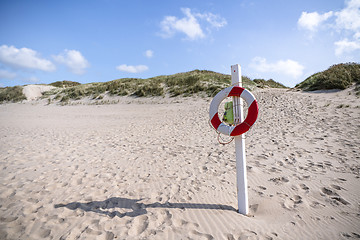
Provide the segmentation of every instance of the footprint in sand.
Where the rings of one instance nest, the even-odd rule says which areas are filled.
[[[258,239],[257,233],[256,232],[245,229],[241,233],[233,235],[234,234],[227,234],[226,237],[227,240],[235,240],[240,239],[238,240],[253,239]]]
[[[0,220],[2,222],[12,222],[18,219],[18,217],[12,216],[13,217],[9,216],[11,217],[1,217]]]
[[[172,214],[167,210],[166,210],[163,209],[158,212],[154,212],[154,214],[150,217],[151,221],[149,222],[153,222],[158,227],[156,228],[160,228],[160,226],[168,226],[172,225]]]
[[[326,205],[316,201],[313,201],[310,205],[311,207],[316,208],[321,208],[326,206]]]
[[[287,198],[285,200],[283,204],[283,205],[286,209],[293,210],[297,207],[298,204],[302,203],[302,197],[298,195],[294,195],[293,197]]]
[[[269,169],[269,172],[275,173],[279,173],[283,171],[275,167],[271,167],[273,168]]]
[[[106,240],[110,240],[114,239],[115,236],[113,232],[108,232],[110,231],[106,232],[105,237]]]
[[[130,228],[128,232],[129,235],[132,236],[137,236],[143,232],[147,229],[149,223],[148,218],[149,217],[142,215],[144,216],[139,216],[134,219]]]
[[[51,230],[49,229],[45,229],[41,228],[38,232],[39,236],[42,238],[46,238],[50,236],[51,232]]]
[[[337,205],[340,203],[346,205],[351,204],[344,199],[338,194],[334,191],[329,188],[325,187],[323,187],[320,189],[322,197],[323,196],[326,196],[333,200],[332,203],[335,203]]]
[[[190,236],[193,235],[194,239],[202,239],[211,240],[215,238],[210,234],[207,234],[199,232],[195,230],[191,230],[193,231],[190,231]]]
[[[186,221],[182,219],[174,219],[173,222],[175,228],[182,229],[187,229],[187,231],[190,235],[191,239],[201,239],[210,240],[215,238],[210,234],[202,233],[197,230],[197,229],[199,226],[199,224]]]
[[[182,219],[176,218],[178,219],[174,219],[173,224],[174,222],[174,226],[179,228],[182,227],[186,227],[184,226],[188,227],[195,228],[199,227],[199,224],[195,223],[192,223]]]
[[[336,185],[332,185],[334,184],[330,185],[331,187],[337,190],[341,190],[342,188],[340,186]]]
[[[277,184],[285,183],[289,182],[289,179],[286,177],[278,177],[276,178],[272,178],[268,181],[271,181]]]
[[[301,189],[307,192],[309,192],[309,186],[308,188],[305,184],[301,184],[299,185]]]
[[[328,188],[324,187],[320,189],[323,194],[330,196],[338,196],[338,194],[334,191]]]
[[[176,185],[172,185],[170,191],[170,195],[172,196],[177,195],[180,191],[180,185],[174,184]]]

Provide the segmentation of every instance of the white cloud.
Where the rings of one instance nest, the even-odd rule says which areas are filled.
[[[116,69],[120,71],[132,73],[138,73],[143,72],[149,69],[148,66],[144,65],[131,66],[131,65],[122,64],[122,65],[117,66]]]
[[[298,26],[305,29],[312,31],[317,31],[320,25],[333,15],[333,12],[331,11],[328,12],[323,14],[320,14],[316,12],[306,13],[308,12],[302,12],[302,13],[298,21]]]
[[[349,1],[348,1],[346,5],[347,5],[344,9],[340,11],[335,13],[336,17],[336,26],[341,29],[352,30],[350,31],[359,32],[360,30],[360,0],[351,0]]]
[[[346,3],[346,7],[340,11],[335,13],[336,18],[335,22],[335,26],[338,30],[342,31],[343,35],[352,38],[348,34],[353,34],[352,39],[344,38],[334,43],[335,47],[335,55],[340,56],[345,53],[350,54],[355,51],[360,49],[360,0],[351,0]]]
[[[349,0],[345,2],[345,8],[339,11],[334,12],[330,11],[321,15],[317,12],[308,13],[303,11],[298,21],[298,26],[305,29],[309,30],[314,33],[322,26],[326,29],[329,30],[329,29],[336,30],[336,33],[342,38],[334,43],[335,49],[335,55],[340,56],[345,53],[350,54],[354,51],[359,50],[360,40],[360,0]],[[335,17],[331,20],[329,20],[327,25],[324,25],[324,22],[333,16]]]
[[[148,58],[152,58],[154,53],[152,50],[146,50],[145,52],[145,56]]]
[[[360,40],[360,32],[356,32],[353,37],[354,37],[354,39]]]
[[[69,50],[65,49],[64,52],[58,55],[53,57],[56,61],[63,64],[67,66],[71,72],[75,74],[80,75],[85,73],[85,69],[89,67],[90,66],[88,62],[80,52],[76,50]]]
[[[17,68],[35,69],[45,71],[54,71],[56,68],[54,64],[51,61],[41,58],[37,52],[31,49],[27,48],[21,48],[19,49],[13,46],[2,45],[0,48],[0,62],[6,65]]]
[[[331,17],[335,15],[335,21],[331,21],[328,27],[333,28],[340,30],[349,30],[353,32],[360,32],[360,0],[348,0],[350,1],[345,1],[346,7],[341,10],[336,12],[330,11],[324,14],[320,14],[316,11],[311,13],[303,12],[298,20],[298,26],[305,29],[312,31],[316,31],[323,23]]]
[[[163,34],[162,36],[167,37],[171,37],[177,32],[181,32],[187,35],[187,36],[190,40],[194,40],[199,38],[203,38],[206,36],[203,32],[199,23],[189,8],[182,8],[181,11],[185,14],[185,18],[179,19],[174,16],[166,16],[162,22],[161,21],[161,26]]]
[[[345,39],[335,42],[334,44],[336,48],[335,49],[335,53],[338,57],[339,56],[345,53],[350,53],[356,50],[359,50],[360,48],[360,42],[359,40],[355,41],[349,41],[346,37]]]
[[[218,15],[216,15],[212,13],[206,13],[202,14],[198,13],[195,15],[202,19],[205,19],[212,27],[219,28],[224,27],[227,23],[227,21],[225,19]]]
[[[294,78],[297,78],[303,75],[304,66],[293,60],[287,59],[289,60],[280,60],[274,63],[268,63],[266,59],[261,57],[256,57],[251,60],[250,67],[251,67],[257,71],[262,73],[267,72],[271,72],[279,74],[283,74]]]
[[[17,74],[15,73],[0,69],[0,79],[6,79],[11,80],[16,78]]]
[[[193,40],[205,38],[206,36],[198,20],[205,20],[207,24],[214,28],[221,28],[227,24],[226,20],[218,15],[211,13],[197,13],[193,14],[189,8],[181,8],[181,12],[186,16],[180,19],[174,16],[166,16],[160,24],[161,28],[161,37],[168,38],[174,36],[178,32],[184,33],[187,37],[188,40]]]

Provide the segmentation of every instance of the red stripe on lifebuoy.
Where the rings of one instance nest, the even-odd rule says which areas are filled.
[[[248,131],[250,128],[255,122],[257,118],[258,114],[258,105],[256,101],[253,101],[248,110],[248,113],[246,119],[240,125],[236,126],[232,132],[231,132],[230,136],[235,136],[240,135]]]
[[[250,128],[255,122],[257,118],[258,114],[258,105],[254,96],[247,90],[241,87],[237,86],[233,86],[222,90],[216,95],[210,105],[209,116],[211,119],[211,123],[214,128],[221,133],[227,135],[233,136],[237,136],[247,132]],[[249,107],[248,112],[245,121],[234,127],[229,125],[223,124],[219,118],[218,111],[221,101],[227,97],[239,97],[245,100]]]
[[[254,124],[257,118],[258,114],[258,105],[256,101],[253,101],[253,102],[248,109],[248,113],[246,118],[244,122],[245,122],[251,126]]]
[[[228,97],[235,96],[241,97],[240,96],[241,94],[244,90],[244,88],[236,86],[234,86],[231,90],[228,95]]]
[[[245,123],[247,122],[243,122],[239,125],[237,125],[231,133],[230,136],[237,136],[242,134],[246,132],[250,129],[250,126]]]
[[[211,123],[216,130],[222,122],[221,121],[219,118],[218,113],[216,113],[211,120]]]

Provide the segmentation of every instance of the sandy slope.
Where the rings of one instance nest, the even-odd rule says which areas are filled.
[[[49,91],[55,88],[55,87],[47,85],[26,85],[28,86],[24,86],[23,90],[23,94],[24,94],[27,100],[35,100],[41,97],[44,92]]]
[[[258,122],[246,136],[250,211],[252,216],[242,216],[236,212],[235,158],[233,143],[225,146],[217,144],[216,133],[208,126],[208,109],[210,101],[201,99],[190,99],[158,104],[142,102],[138,103],[95,106],[67,106],[19,104],[0,105],[0,239],[240,239],[347,239],[360,237],[360,121],[360,100],[348,91],[329,93],[305,93],[280,90],[264,90],[255,92],[261,110]]]

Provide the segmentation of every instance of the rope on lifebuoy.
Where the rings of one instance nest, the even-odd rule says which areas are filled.
[[[210,105],[209,116],[211,125],[213,126],[216,131],[229,136],[237,136],[242,134],[248,131],[256,121],[258,114],[258,105],[256,100],[252,93],[244,88],[237,86],[231,86],[224,89],[217,94],[213,99]],[[244,121],[234,126],[230,126],[222,122],[219,117],[218,113],[218,109],[220,104],[226,97],[240,97],[244,99],[249,107],[248,108],[248,113]]]

